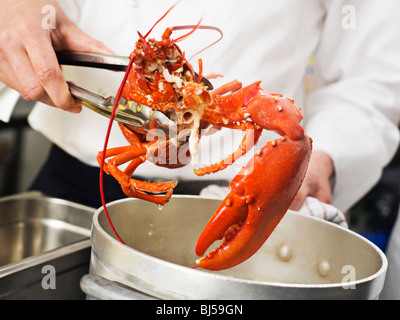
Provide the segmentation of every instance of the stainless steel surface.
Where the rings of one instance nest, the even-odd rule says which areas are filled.
[[[115,116],[115,120],[128,125],[146,134],[151,128],[157,128],[157,130],[161,130],[167,134],[174,136],[177,131],[176,123],[172,121],[165,115],[161,112],[155,111],[148,107],[132,101],[127,101],[121,97]],[[110,118],[112,114],[116,98],[112,96],[106,97],[106,98],[91,92],[70,82],[67,82],[72,96],[78,101],[90,109],[106,117]]]
[[[382,289],[387,267],[386,257],[377,247],[367,240],[348,230],[328,222],[289,211],[269,239],[253,257],[235,268],[218,272],[211,272],[200,269],[192,269],[197,258],[194,253],[195,243],[202,229],[221,201],[189,196],[174,196],[169,203],[161,211],[154,204],[135,199],[126,199],[113,202],[107,206],[112,220],[118,232],[127,245],[121,244],[114,236],[109,226],[102,207],[96,211],[93,219],[90,273],[125,285],[160,299],[377,299]]]
[[[0,199],[0,299],[67,299],[84,298],[79,288],[79,280],[89,270],[90,244],[90,231],[94,209],[59,199],[49,198],[37,193],[28,193]],[[44,275],[41,268],[46,265],[52,265],[55,269],[57,286],[55,290],[44,290],[40,284]]]
[[[103,278],[103,277],[91,274],[88,274],[83,276],[80,282],[81,289],[87,296],[87,300],[155,300],[155,298],[151,297],[133,289],[116,282]]]

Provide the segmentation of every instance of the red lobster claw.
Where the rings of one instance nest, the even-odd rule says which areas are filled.
[[[230,183],[230,192],[211,218],[198,239],[195,252],[201,258],[212,243],[223,238],[222,244],[197,261],[198,266],[211,270],[223,270],[234,266],[244,261],[253,255],[265,242],[287,211],[303,181],[309,162],[312,146],[312,141],[304,132],[299,123],[301,116],[288,120],[282,113],[282,108],[277,111],[281,113],[283,130],[286,134],[282,137],[267,144],[243,167],[239,173]],[[277,100],[273,96],[256,94],[256,99],[263,99],[245,105],[246,112],[250,112],[252,107],[263,106],[260,110],[267,110],[268,115],[259,112],[259,116],[253,116],[252,120],[263,127],[271,129],[264,121],[268,118],[276,119],[270,111],[275,112],[276,106],[273,102]],[[290,100],[281,100],[284,107],[295,108]],[[293,117],[293,112],[288,112],[288,118]]]
[[[253,157],[254,164],[248,163],[230,183],[230,192],[226,198],[221,204],[199,237],[196,248],[196,254],[201,257],[213,242],[225,238],[220,246],[198,261],[200,267],[211,270],[223,270],[234,266],[244,261],[254,254],[265,242],[282,218],[288,209],[302,183],[308,165],[311,148],[311,142],[307,135],[302,140],[294,141],[287,139],[283,140],[279,139],[265,146],[260,154]]]

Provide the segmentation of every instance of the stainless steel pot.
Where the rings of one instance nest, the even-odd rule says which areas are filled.
[[[39,193],[32,192],[6,197],[0,199],[0,299],[33,299],[37,300],[60,299],[84,299],[85,295],[80,288],[80,279],[89,272],[90,251],[90,229],[95,209],[67,201],[44,196]],[[42,273],[43,268],[51,266],[56,273],[54,280],[55,288],[47,289],[43,287],[42,282],[47,273]]]
[[[275,231],[263,246],[251,259],[232,269],[216,272],[189,268],[195,266],[194,247],[199,234],[221,201],[191,196],[174,196],[168,204],[160,211],[155,204],[135,199],[125,199],[110,203],[107,207],[115,227],[126,245],[116,239],[107,221],[103,208],[99,208],[94,214],[91,239],[92,248],[90,267],[90,274],[114,281],[156,298],[167,299],[377,299],[383,287],[387,266],[386,257],[375,245],[358,235],[348,230],[327,222],[293,212],[288,212]]]

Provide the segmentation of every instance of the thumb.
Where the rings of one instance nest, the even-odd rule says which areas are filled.
[[[75,25],[70,28],[65,36],[62,45],[62,50],[69,50],[86,52],[104,54],[117,54],[110,49],[100,41],[93,38],[88,35],[76,26]]]

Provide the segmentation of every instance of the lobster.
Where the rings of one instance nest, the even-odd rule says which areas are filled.
[[[230,268],[248,259],[261,247],[286,213],[304,179],[312,149],[312,141],[301,125],[302,116],[301,109],[295,105],[293,100],[282,95],[270,93],[262,89],[259,81],[244,87],[239,81],[233,81],[212,91],[202,83],[202,62],[199,58],[199,74],[197,75],[176,43],[203,26],[199,22],[188,34],[174,40],[170,38],[176,28],[167,28],[159,41],[147,38],[154,27],[144,37],[140,34],[130,58],[130,63],[118,92],[114,112],[121,96],[164,113],[177,124],[178,131],[175,136],[169,136],[165,139],[152,139],[123,124],[118,124],[130,146],[107,149],[107,138],[104,148],[97,157],[101,170],[117,179],[126,195],[164,205],[168,202],[178,181],[148,182],[136,180],[132,176],[137,167],[148,159],[157,165],[174,168],[189,164],[178,156],[159,162],[160,155],[182,154],[191,154],[194,159],[203,130],[222,127],[246,131],[238,149],[229,158],[233,161],[223,161],[194,170],[195,174],[202,176],[222,170],[247,153],[258,142],[263,130],[271,130],[279,134],[280,138],[270,141],[255,154],[233,179],[229,185],[230,192],[222,202],[203,230],[196,245],[195,252],[201,258],[196,261],[198,267],[210,270],[220,270]],[[223,240],[218,247],[207,253],[208,248],[217,240]],[[128,164],[124,171],[118,168],[123,164]],[[105,209],[104,194],[102,194],[103,205]],[[113,227],[118,238],[123,242]]]

